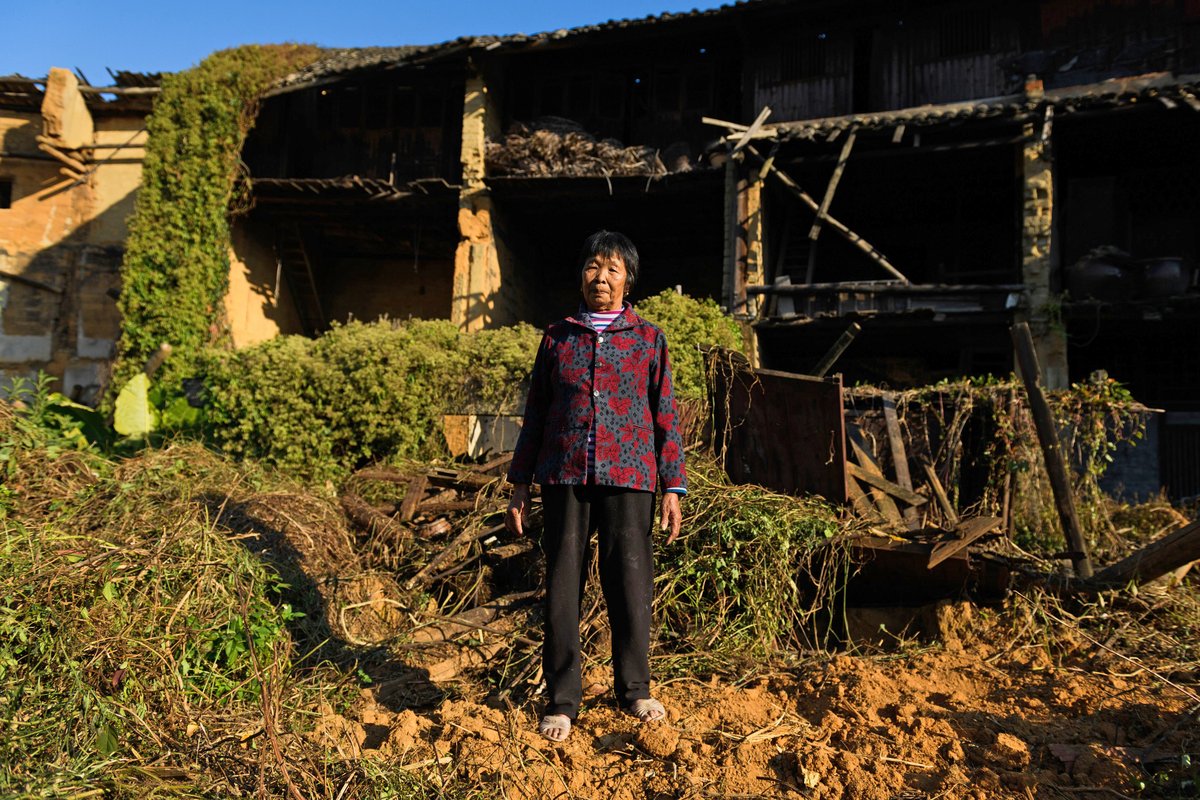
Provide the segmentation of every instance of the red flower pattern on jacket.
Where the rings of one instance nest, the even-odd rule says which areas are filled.
[[[522,429],[507,478],[514,483],[587,484],[587,455],[589,431],[595,430],[595,483],[651,491],[657,488],[686,488],[686,473],[666,340],[660,329],[638,316],[628,303],[600,337],[580,314],[549,325],[535,359]]]

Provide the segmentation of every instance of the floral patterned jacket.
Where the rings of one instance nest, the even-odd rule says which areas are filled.
[[[588,432],[595,427],[595,461],[594,480],[596,484],[652,491],[659,485],[665,489],[687,490],[682,439],[677,426],[677,411],[665,337],[660,329],[638,316],[627,302],[622,312],[600,336],[579,314],[549,325],[535,358],[522,429],[507,477],[511,483],[587,484]]]

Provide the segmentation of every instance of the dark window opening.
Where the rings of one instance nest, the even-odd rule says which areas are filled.
[[[686,82],[685,109],[692,110],[707,111],[713,104],[712,77],[708,69],[694,71],[688,74]]]
[[[11,209],[13,193],[13,181],[10,179],[0,179],[0,209]]]
[[[597,114],[601,119],[610,120],[621,120],[624,115],[624,82],[620,76],[604,76],[600,79],[597,89]]]
[[[423,91],[420,100],[420,110],[421,126],[426,127],[437,127],[442,124],[444,112],[444,94],[441,90]]]
[[[680,104],[680,73],[675,70],[660,70],[656,76],[655,85],[655,106],[657,111],[664,112],[678,112]]]

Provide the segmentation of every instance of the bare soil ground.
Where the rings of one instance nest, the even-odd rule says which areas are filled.
[[[669,711],[666,721],[643,724],[615,709],[607,692],[591,697],[566,744],[551,744],[536,734],[537,708],[533,701],[513,706],[472,685],[459,686],[462,696],[427,707],[397,710],[390,687],[363,690],[356,706],[343,717],[327,709],[310,737],[350,758],[374,758],[433,777],[457,775],[507,798],[584,797],[633,799],[661,797],[930,798],[1192,796],[1193,771],[1184,756],[1197,746],[1195,674],[1158,675],[1083,639],[1071,653],[1054,656],[1043,644],[995,645],[1013,640],[1010,615],[973,614],[963,605],[960,630],[949,630],[944,642],[923,646],[912,643],[892,654],[823,656],[801,666],[747,678],[673,679],[655,689]],[[586,676],[596,691],[609,676],[596,666]]]

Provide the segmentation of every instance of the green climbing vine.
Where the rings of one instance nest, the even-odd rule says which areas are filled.
[[[231,209],[246,203],[246,186],[239,178],[241,164],[239,156],[246,135],[253,126],[260,96],[274,81],[316,59],[319,49],[308,45],[248,45],[214,53],[192,69],[167,76],[146,126],[149,136],[141,186],[136,201],[122,268],[123,287],[119,301],[122,329],[109,397],[110,404],[120,388],[164,342],[174,350],[158,377],[169,386],[186,375],[203,348],[227,338],[221,307],[228,283]]]

